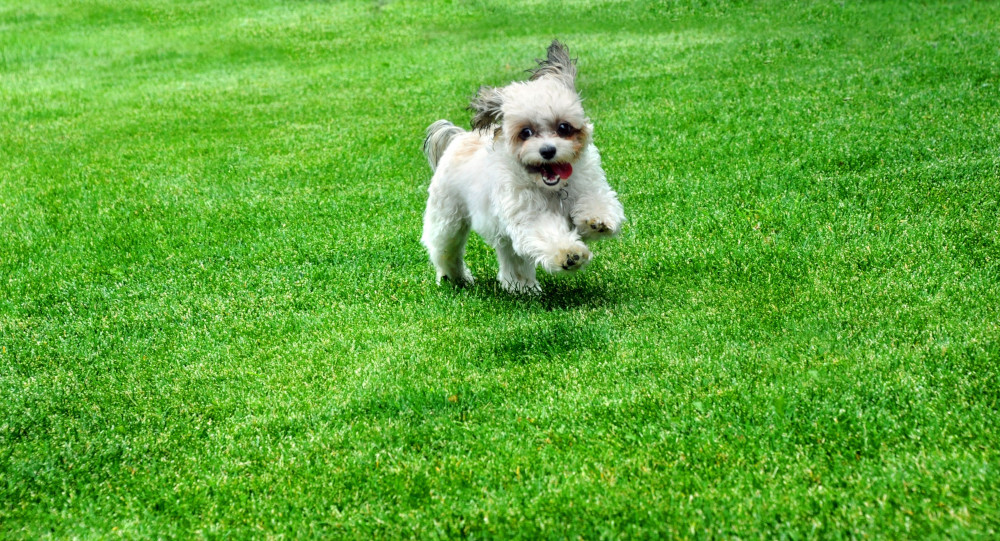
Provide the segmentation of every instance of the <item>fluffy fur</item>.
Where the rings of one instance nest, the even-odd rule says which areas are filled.
[[[461,284],[474,282],[463,258],[470,229],[475,231],[496,250],[499,263],[498,281],[509,292],[541,292],[535,271],[538,266],[551,273],[576,271],[586,266],[593,256],[586,242],[617,235],[626,218],[615,191],[608,185],[597,148],[592,143],[593,126],[587,118],[575,88],[576,67],[563,44],[553,41],[544,60],[539,60],[528,81],[516,82],[501,88],[482,87],[469,107],[473,112],[472,131],[466,131],[443,119],[428,127],[424,150],[433,171],[425,213],[422,241],[437,272],[438,284],[444,279]]]

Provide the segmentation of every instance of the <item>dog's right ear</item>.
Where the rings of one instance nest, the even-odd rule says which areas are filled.
[[[470,104],[469,109],[475,113],[472,120],[472,127],[477,130],[487,130],[493,125],[501,122],[502,116],[503,97],[497,89],[491,87],[483,86],[479,90],[476,96]]]

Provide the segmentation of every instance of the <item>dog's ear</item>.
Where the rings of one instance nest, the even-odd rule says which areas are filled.
[[[472,121],[472,127],[477,130],[487,130],[490,126],[501,122],[502,116],[503,96],[497,89],[490,87],[484,86],[479,89],[476,97],[471,102],[469,108],[474,114]]]
[[[537,59],[538,67],[530,71],[531,75],[530,80],[535,80],[544,77],[553,77],[561,81],[569,88],[575,91],[575,85],[576,71],[575,60],[569,57],[568,50],[564,45],[557,40],[553,40],[547,51],[547,57],[545,60]]]

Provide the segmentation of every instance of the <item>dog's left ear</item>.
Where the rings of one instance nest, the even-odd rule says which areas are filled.
[[[575,86],[576,70],[575,61],[569,57],[568,50],[564,45],[557,40],[553,40],[547,51],[547,57],[545,60],[537,59],[538,65],[536,69],[530,70],[531,74],[530,80],[535,80],[544,77],[553,77],[561,81],[570,89],[575,91]]]
[[[471,102],[469,108],[475,113],[472,120],[472,127],[477,130],[488,130],[492,125],[501,123],[502,116],[503,96],[497,89],[490,87],[484,86],[479,89],[476,97]]]

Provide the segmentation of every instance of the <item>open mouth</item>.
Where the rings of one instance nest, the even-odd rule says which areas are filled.
[[[567,179],[572,175],[573,169],[571,164],[567,163],[548,163],[537,166],[529,166],[529,171],[540,174],[544,183],[549,186],[554,186],[560,183],[562,180]]]

